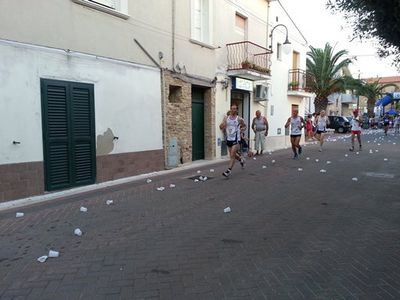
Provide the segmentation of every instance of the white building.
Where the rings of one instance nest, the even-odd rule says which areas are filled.
[[[218,126],[233,102],[239,104],[240,113],[249,125],[258,108],[269,118],[270,134],[267,140],[267,149],[283,148],[288,140],[283,126],[292,109],[296,108],[307,113],[310,94],[305,92],[305,65],[307,44],[300,32],[276,1],[257,0],[181,0],[161,1],[133,0],[52,0],[18,1],[4,0],[0,3],[0,119],[5,130],[0,132],[0,202],[61,189],[100,182],[157,170],[200,159],[214,159],[225,155],[223,136]],[[287,27],[292,48],[290,54],[281,52],[286,33],[283,24]],[[272,54],[269,48],[271,31],[278,24],[273,33]],[[248,134],[252,141],[254,135],[249,128]],[[28,8],[21,15],[21,6]]]

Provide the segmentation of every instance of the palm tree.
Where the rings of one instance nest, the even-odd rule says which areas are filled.
[[[379,84],[379,79],[373,82],[367,82],[362,85],[358,94],[367,98],[367,104],[368,116],[371,117],[373,116],[373,112],[375,104],[377,99],[382,97],[385,93],[384,90],[388,87],[396,87],[396,85],[391,83],[387,84]]]
[[[352,60],[342,57],[348,54],[347,50],[342,50],[335,53],[333,48],[327,42],[324,49],[311,47],[310,45],[310,50],[307,54],[307,72],[308,76],[307,85],[316,95],[314,102],[316,113],[322,110],[326,110],[328,103],[328,96],[336,92],[344,91],[345,83],[347,78],[339,73],[341,69],[348,66]]]

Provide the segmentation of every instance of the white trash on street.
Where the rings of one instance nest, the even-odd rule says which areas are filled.
[[[321,169],[320,172],[321,173],[325,173],[328,172],[324,169]]]
[[[159,187],[156,189],[159,191],[164,191],[165,189],[165,187],[161,187],[163,186]]]
[[[358,181],[358,178],[357,177],[353,177],[352,180],[353,181]]]
[[[114,203],[113,200],[106,200],[106,204],[108,205],[112,205]]]
[[[52,258],[59,257],[59,252],[58,251],[50,250],[49,251],[48,257],[54,257]]]
[[[24,216],[24,213],[20,212],[17,212],[16,214],[16,218],[19,218]]]
[[[264,165],[263,164],[262,169],[268,168]]]
[[[174,184],[170,184],[169,187],[171,188],[175,188],[176,185]]]
[[[197,173],[200,174],[201,172],[202,171],[198,170]]]
[[[81,208],[80,206],[80,212],[86,212],[89,210],[87,208],[82,206]]]
[[[146,182],[147,183],[151,183],[153,181],[151,179],[147,179]]]
[[[273,165],[276,161],[274,160],[273,160],[271,161]]]
[[[310,160],[310,157],[306,157],[306,160]]]
[[[388,158],[384,158],[384,161],[388,161]]]
[[[78,228],[77,227],[74,231],[74,234],[78,236],[82,236],[82,231]]]
[[[315,162],[319,162],[319,159],[315,159]]]
[[[231,212],[231,208],[230,207],[227,207],[224,209],[224,213],[230,213]]]
[[[211,174],[213,171],[214,173],[214,169],[210,169]]]
[[[346,157],[348,157],[348,154],[343,155]]]
[[[194,182],[199,182],[199,179],[194,179]]]
[[[331,164],[331,161],[327,161],[326,164]]]
[[[40,263],[44,263],[47,259],[49,257],[45,255],[43,256],[42,256],[38,258],[37,257],[37,261],[42,262]]]
[[[298,172],[299,170],[300,172],[304,170],[302,168],[298,168]]]

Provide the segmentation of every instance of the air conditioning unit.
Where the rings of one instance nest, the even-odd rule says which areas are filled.
[[[265,101],[269,100],[269,86],[260,84],[258,85],[256,85],[255,96],[255,101]]]

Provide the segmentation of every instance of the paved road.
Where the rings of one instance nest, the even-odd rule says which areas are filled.
[[[289,148],[248,161],[245,171],[236,166],[230,179],[224,179],[220,174],[226,167],[224,163],[202,169],[199,175],[196,169],[153,178],[153,183],[136,182],[37,205],[0,213],[0,299],[361,299],[400,299],[400,191],[399,187],[400,167],[400,138],[391,135],[383,139],[380,131],[364,135],[364,149],[360,154],[348,152],[348,135],[333,135],[321,154],[316,145],[307,145],[300,161],[292,160]],[[50,258],[44,263],[36,262],[37,257],[47,254],[50,249],[60,251],[60,258]],[[195,183],[189,176],[209,175],[209,181]],[[84,232],[83,237],[73,236],[73,230],[78,227]],[[25,212],[24,218],[14,218],[17,211]],[[89,208],[87,213],[79,212],[81,205]],[[224,214],[223,208],[230,206],[232,213]],[[104,203],[110,198],[115,204],[108,206]],[[165,187],[165,191],[156,191],[161,186]],[[176,188],[168,187],[172,182]]]

